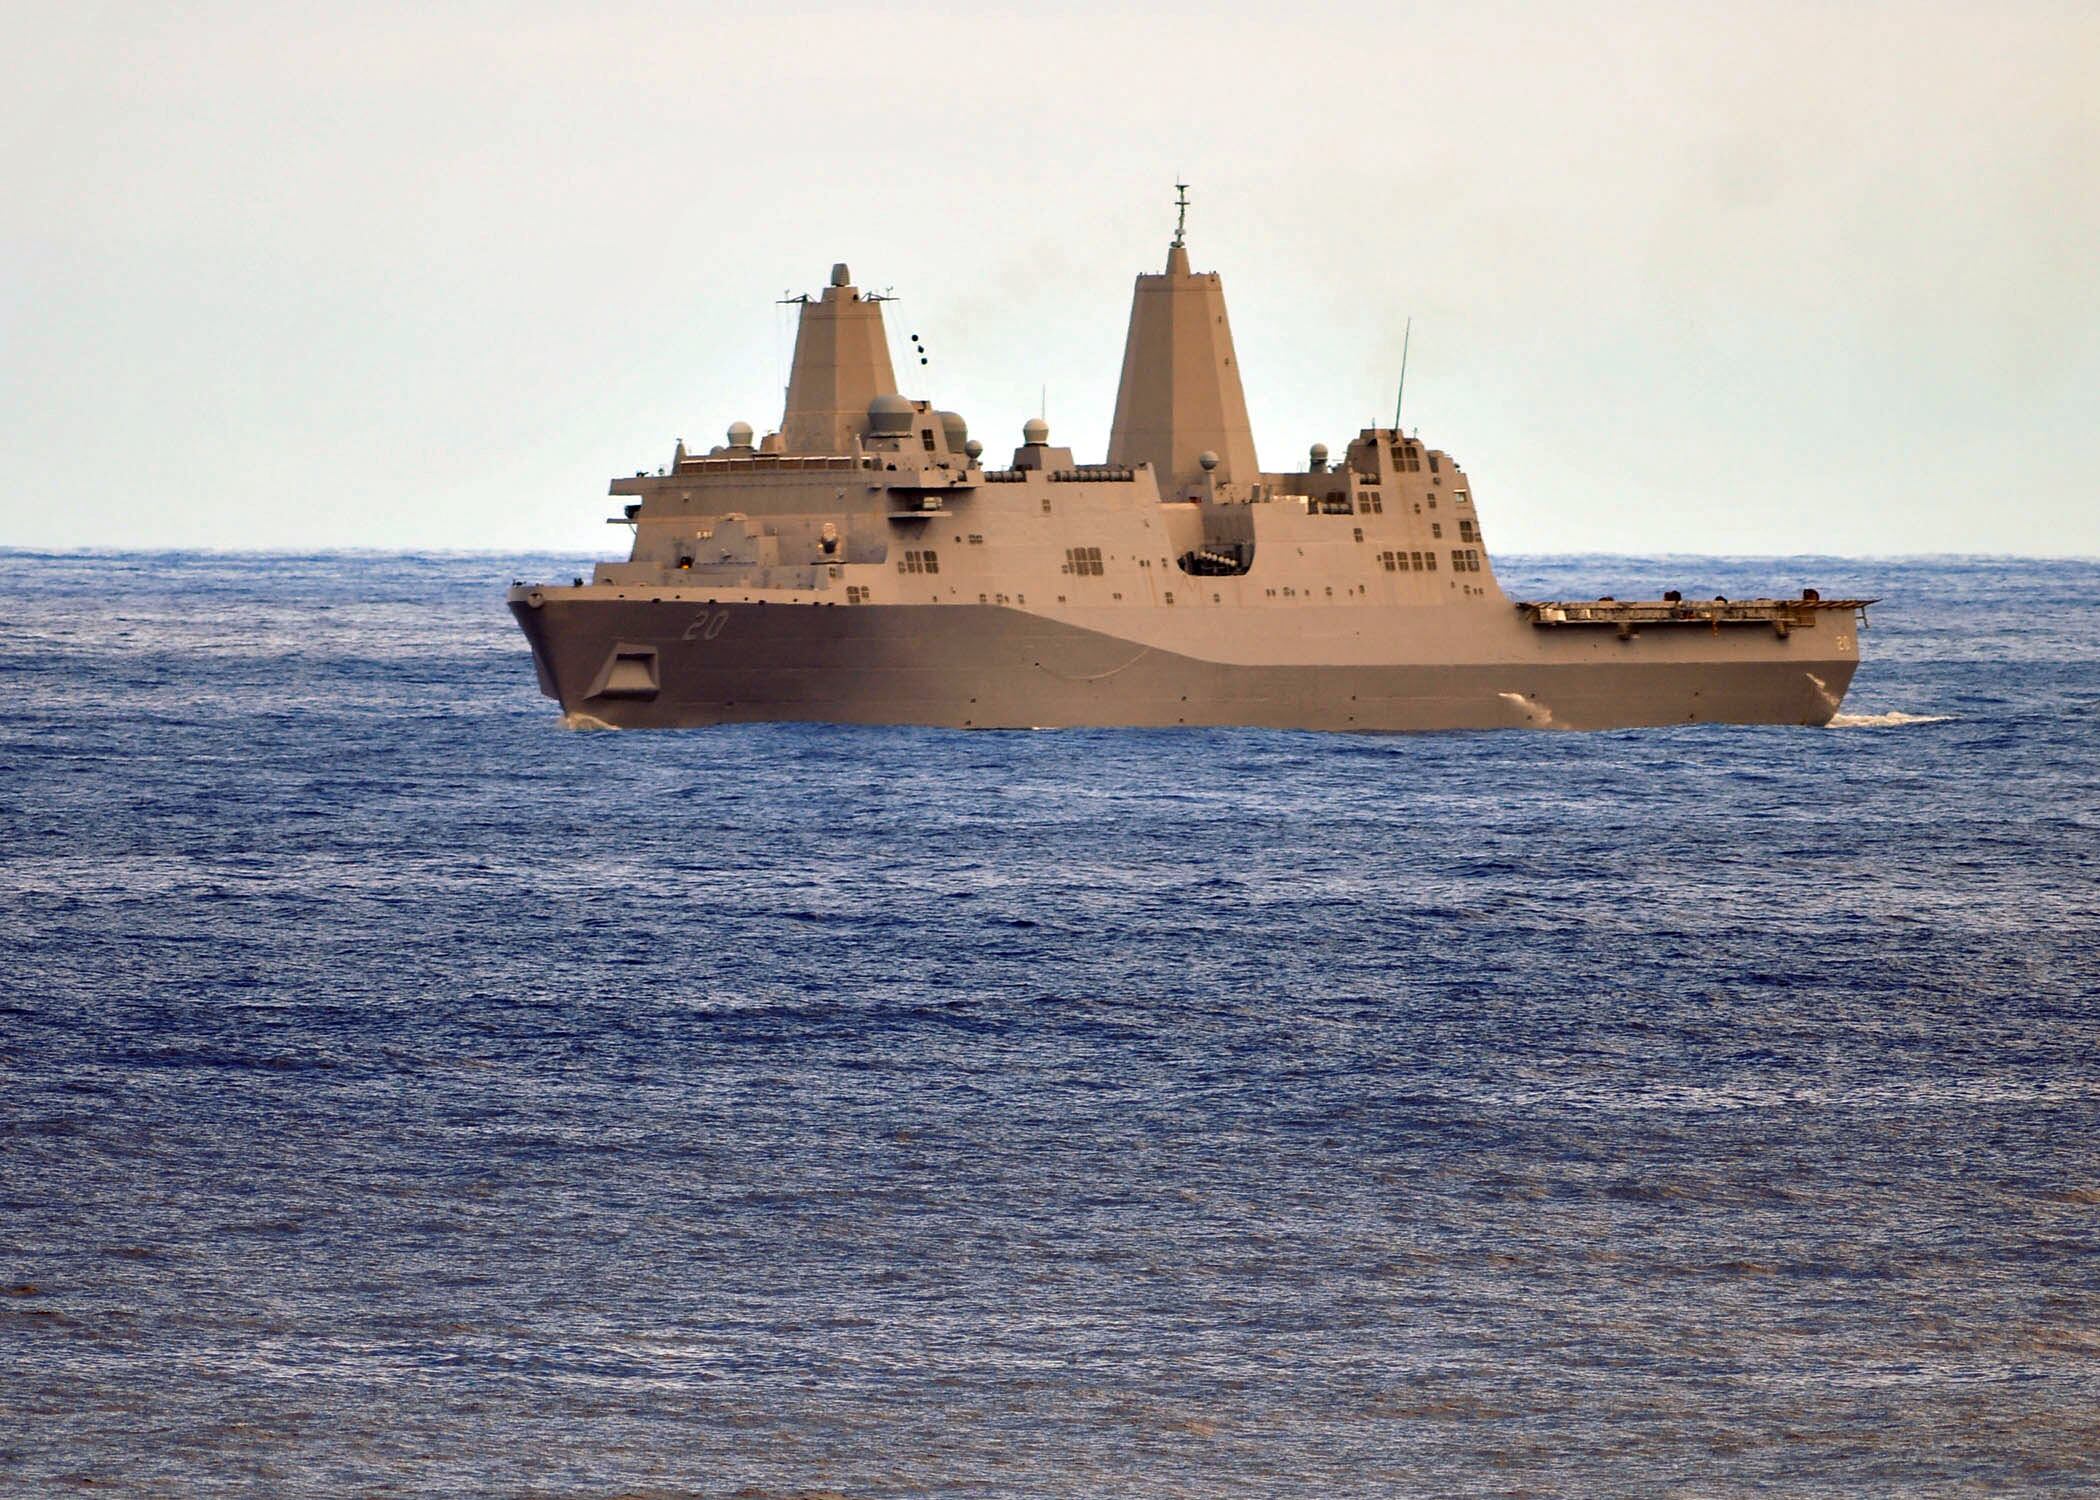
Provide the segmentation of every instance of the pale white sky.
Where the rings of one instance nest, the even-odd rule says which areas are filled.
[[[1162,262],[1176,174],[1191,180],[1194,264],[1223,273],[1262,460],[1283,468],[1391,413],[1404,320],[1415,319],[1406,422],[1466,463],[1497,551],[2100,553],[2100,4],[1405,6],[966,7],[455,4],[0,5],[0,545],[617,548],[605,480],[666,462],[675,439],[711,444],[730,421],[776,422],[790,325],[774,298],[821,286],[834,259],[898,295],[889,326],[903,384],[962,412],[996,455],[1047,391],[1053,437],[1092,458],[1104,451],[1133,274]]]

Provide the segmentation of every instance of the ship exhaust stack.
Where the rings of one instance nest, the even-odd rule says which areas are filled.
[[[834,266],[829,284],[818,299],[799,298],[801,310],[781,432],[786,453],[835,455],[849,453],[866,430],[868,405],[877,395],[898,394],[879,299],[860,295],[843,263]]]
[[[1182,233],[1178,229],[1163,274],[1137,276],[1107,462],[1116,467],[1152,463],[1163,496],[1207,477],[1198,456],[1207,451],[1217,454],[1218,464],[1208,478],[1251,486],[1260,474],[1219,276],[1214,271],[1192,275]]]

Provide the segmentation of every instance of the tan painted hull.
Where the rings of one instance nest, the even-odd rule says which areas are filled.
[[[672,727],[779,720],[985,728],[1232,725],[1347,731],[1414,731],[1524,727],[1598,729],[1700,722],[1822,724],[1835,714],[1858,662],[1853,636],[1835,626],[1780,637],[1761,631],[1663,630],[1618,639],[1607,632],[1540,631],[1511,619],[1507,604],[1470,614],[1471,629],[1425,636],[1415,647],[1387,638],[1338,655],[1371,658],[1313,663],[1259,660],[1261,634],[1241,636],[1223,619],[1175,648],[1006,607],[961,605],[823,606],[619,598],[586,590],[513,590],[511,604],[534,649],[542,689],[569,713],[621,727]]]

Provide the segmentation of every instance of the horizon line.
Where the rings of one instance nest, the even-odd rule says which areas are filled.
[[[360,545],[238,547],[219,545],[172,544],[138,547],[98,545],[47,546],[0,543],[0,556],[146,556],[184,554],[277,558],[334,556],[498,558],[557,556],[604,560],[599,552],[542,547],[506,549]],[[1605,549],[1514,551],[1497,554],[1496,561],[1530,558],[1752,559],[1769,560],[1812,559],[1861,562],[1997,561],[2100,563],[2100,553],[2031,553],[1950,551],[1909,553],[1629,551]]]

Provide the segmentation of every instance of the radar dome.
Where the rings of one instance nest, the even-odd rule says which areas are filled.
[[[1049,429],[1046,421],[1037,418],[1027,420],[1022,428],[1024,443],[1031,445],[1046,445],[1049,437]]]
[[[1198,456],[1198,463],[1206,473],[1216,470],[1220,462],[1219,455],[1214,451],[1205,449]]]
[[[727,430],[728,444],[733,447],[751,447],[753,439],[753,429],[749,423],[737,421],[731,424]]]
[[[877,436],[896,436],[910,433],[916,412],[910,399],[892,392],[877,394],[870,402],[867,411],[870,432]]]
[[[936,414],[942,425],[946,439],[948,450],[953,451],[960,451],[964,446],[968,438],[967,424],[960,414],[950,411],[943,411]]]

